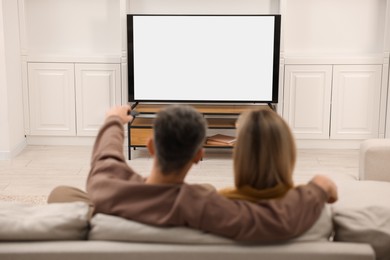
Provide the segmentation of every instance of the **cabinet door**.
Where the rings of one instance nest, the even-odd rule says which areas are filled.
[[[77,136],[95,136],[103,122],[106,111],[112,106],[121,104],[120,64],[75,64],[76,84],[76,98],[77,132]]]
[[[28,63],[28,88],[29,106],[30,128],[30,135],[36,135],[75,136],[75,127],[74,72],[74,65],[67,63]]]
[[[374,138],[378,137],[379,125],[381,79],[382,65],[335,65],[334,69],[332,105],[331,139],[359,139]]]
[[[301,139],[329,139],[330,110],[332,65],[286,65],[285,70],[284,108],[283,115],[289,124],[296,138]]]

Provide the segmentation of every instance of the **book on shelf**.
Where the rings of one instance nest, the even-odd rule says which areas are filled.
[[[221,134],[217,134],[212,136],[207,137],[206,142],[206,144],[213,145],[234,145],[236,139],[234,136],[230,136]]]

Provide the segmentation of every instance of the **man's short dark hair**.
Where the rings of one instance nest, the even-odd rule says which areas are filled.
[[[162,173],[171,173],[182,169],[195,155],[201,148],[204,143],[206,134],[206,122],[203,116],[193,108],[187,105],[172,105],[160,111],[159,112],[154,122],[154,134],[155,154]]]

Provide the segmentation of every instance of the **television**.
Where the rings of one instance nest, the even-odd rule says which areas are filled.
[[[280,48],[280,37],[281,15],[275,15],[140,15],[132,14],[127,16],[128,72],[128,90],[130,102],[200,102],[263,103],[278,103],[278,91]]]

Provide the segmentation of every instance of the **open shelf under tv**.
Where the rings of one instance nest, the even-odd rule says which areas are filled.
[[[135,103],[131,108],[139,113],[128,125],[128,158],[131,159],[132,151],[140,147],[145,147],[149,139],[153,134],[153,122],[156,115],[163,108],[170,105],[169,103],[165,104]],[[231,105],[215,104],[187,104],[192,106],[204,116],[208,124],[208,130],[212,129],[229,130],[234,130],[236,127],[236,121],[239,115],[247,110],[263,108],[267,108],[271,105],[261,104],[235,104]],[[205,148],[226,148],[230,149],[234,146],[230,144],[212,145],[204,143]]]

